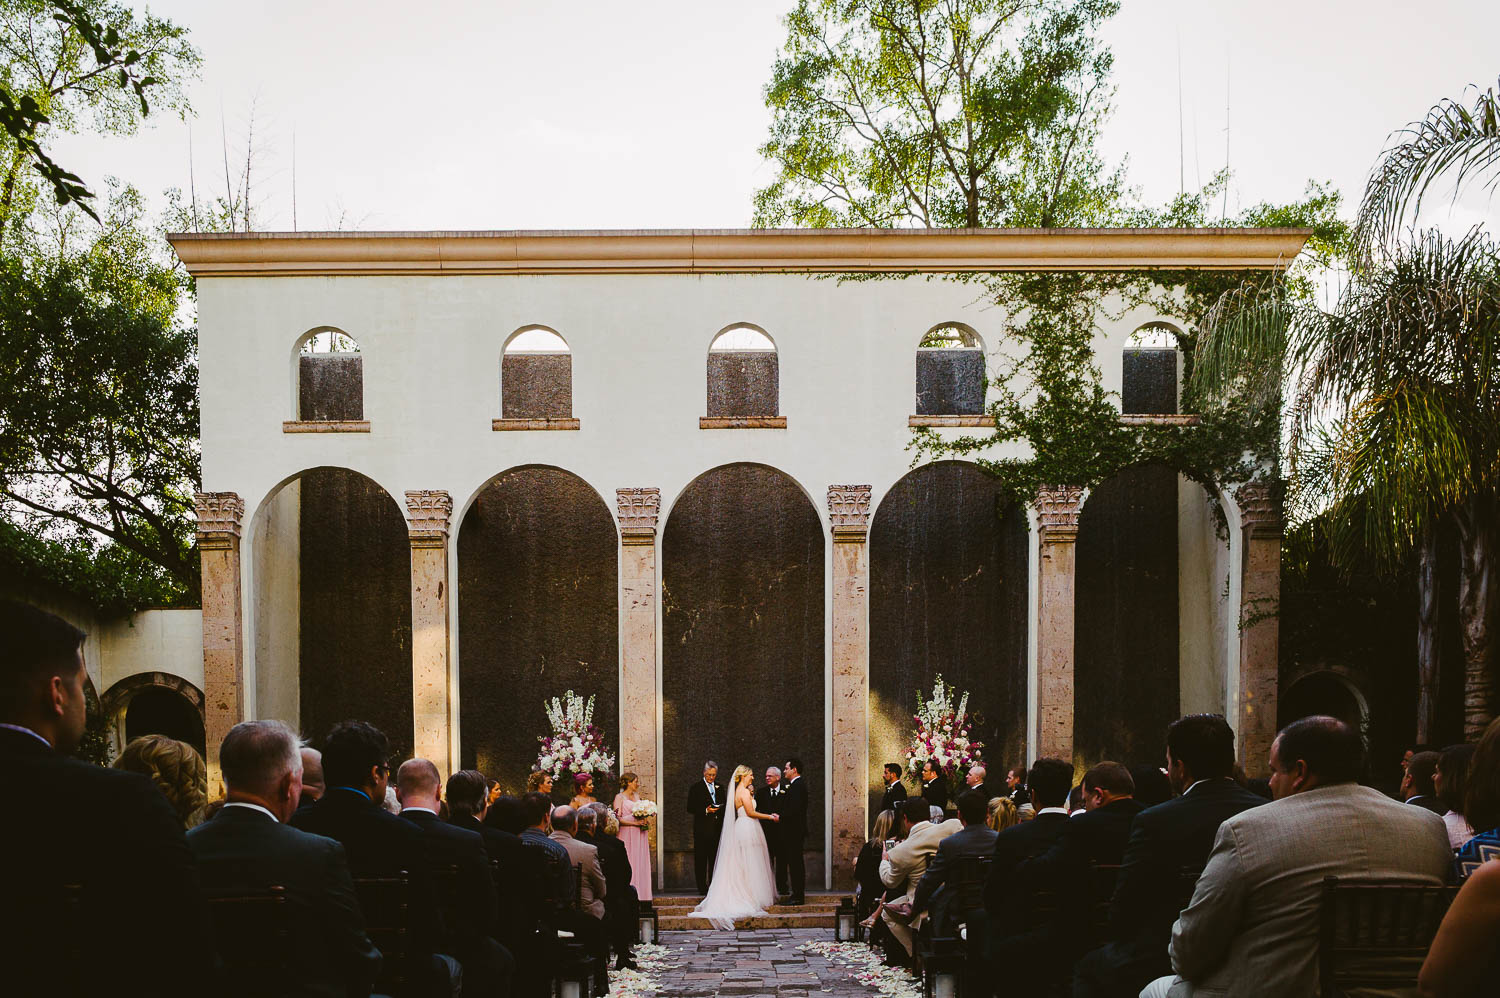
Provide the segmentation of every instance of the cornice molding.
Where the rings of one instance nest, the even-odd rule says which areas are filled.
[[[1276,269],[1289,265],[1310,235],[1310,229],[1288,228],[1119,229],[896,229],[337,232],[176,233],[168,237],[181,260],[194,277],[665,273],[940,272],[1165,269]]]

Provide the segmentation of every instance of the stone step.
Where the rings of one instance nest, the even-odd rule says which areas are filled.
[[[703,894],[689,893],[667,893],[656,893],[651,902],[657,907],[696,907],[704,898]],[[807,906],[836,908],[843,898],[852,896],[852,891],[808,891],[804,896]]]
[[[834,913],[837,909],[837,905],[817,905],[810,904],[801,906],[792,906],[772,905],[767,910],[768,914],[774,915],[789,914],[820,914]],[[697,906],[696,904],[685,904],[683,905],[659,906],[655,908],[658,918],[689,916]]]
[[[735,930],[760,929],[810,929],[835,927],[836,917],[832,911],[820,912],[769,914],[765,916],[735,920]],[[710,930],[714,927],[707,919],[683,915],[659,916],[658,928],[662,931],[685,931]]]

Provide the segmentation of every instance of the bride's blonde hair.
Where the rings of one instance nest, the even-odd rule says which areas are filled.
[[[732,774],[731,787],[731,791],[737,791],[741,781],[742,777],[753,777],[753,771],[746,765],[738,765]]]

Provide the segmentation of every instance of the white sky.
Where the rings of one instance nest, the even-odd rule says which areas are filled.
[[[263,229],[292,228],[292,136],[296,133],[297,228],[433,229],[741,227],[750,222],[753,192],[774,175],[756,152],[770,121],[760,95],[784,32],[779,20],[792,0],[655,0],[546,3],[379,0],[265,0],[253,5],[210,0],[158,0],[151,9],[188,27],[204,57],[203,78],[191,90],[198,115],[192,127],[199,197],[224,189],[221,107],[235,173],[252,101],[257,98],[254,181]],[[1115,54],[1116,111],[1100,150],[1111,162],[1129,156],[1131,182],[1155,204],[1178,192],[1178,55],[1180,43],[1187,186],[1192,189],[1225,163],[1226,84],[1230,116],[1231,214],[1240,204],[1296,198],[1309,178],[1331,179],[1353,200],[1388,133],[1472,83],[1493,86],[1499,71],[1500,4],[1489,0],[1257,0],[1127,0],[1105,34]],[[105,174],[117,176],[153,195],[170,186],[188,187],[188,128],[165,118],[134,138],[54,138],[56,158],[97,187]],[[1495,217],[1498,203],[1481,194],[1468,199],[1446,226]]]

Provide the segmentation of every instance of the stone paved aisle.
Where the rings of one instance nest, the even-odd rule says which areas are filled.
[[[851,969],[814,953],[803,952],[798,948],[809,941],[832,942],[834,934],[830,929],[761,929],[730,932],[711,931],[663,932],[661,938],[669,953],[666,962],[675,966],[660,973],[660,995],[682,998],[707,998],[714,995],[741,996],[773,996],[777,998],[844,998],[877,996],[880,992],[855,980]]]

